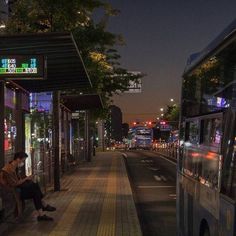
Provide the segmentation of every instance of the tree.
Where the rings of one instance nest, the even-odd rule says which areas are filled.
[[[124,43],[121,35],[116,35],[106,30],[107,23],[110,16],[114,16],[120,13],[118,10],[113,8],[111,5],[100,0],[17,0],[12,7],[12,12],[7,25],[7,33],[26,33],[31,32],[35,33],[42,32],[57,32],[68,31],[72,32],[79,46],[80,52],[84,61],[94,88],[94,92],[101,94],[104,103],[107,108],[110,104],[113,94],[126,91],[128,88],[130,80],[133,81],[137,81],[143,75],[134,75],[130,73],[125,69],[120,66],[119,62],[120,56],[115,48],[114,50],[115,45]],[[98,9],[104,9],[104,15],[96,23],[93,19],[93,14]],[[69,92],[74,94],[78,92],[77,90],[72,90]],[[88,92],[92,91],[84,91]]]
[[[179,119],[180,113],[180,109],[179,105],[173,104],[175,105],[168,105],[165,113],[164,114],[164,119],[166,119],[174,128],[178,128]]]

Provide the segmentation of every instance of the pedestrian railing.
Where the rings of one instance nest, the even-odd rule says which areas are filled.
[[[164,155],[177,160],[178,152],[178,145],[175,143],[160,143],[156,145],[153,148],[153,150],[158,152]]]

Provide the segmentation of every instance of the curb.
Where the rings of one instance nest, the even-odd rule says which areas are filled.
[[[152,153],[157,154],[166,158],[176,163],[177,163],[177,159],[171,157],[160,152],[155,151],[151,151]]]
[[[135,188],[134,184],[132,183],[131,178],[129,172],[129,168],[127,164],[127,159],[128,155],[126,153],[122,153],[124,164],[126,169],[127,177],[129,181],[132,194],[132,196],[138,219],[141,233],[143,234],[141,235],[144,235],[144,231],[142,221],[141,211],[138,207],[136,203],[138,201],[135,199],[138,199],[134,190]]]

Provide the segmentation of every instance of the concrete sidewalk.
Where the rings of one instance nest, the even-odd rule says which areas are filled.
[[[62,191],[58,192],[53,192],[47,195],[46,200],[52,205],[57,206],[57,211],[47,215],[54,217],[54,222],[37,222],[34,213],[22,222],[13,226],[10,232],[4,235],[9,235],[13,236],[20,235],[34,236],[51,235],[60,236],[68,235],[75,236],[79,235],[88,236],[140,236],[142,235],[133,198],[131,189],[123,159],[121,153],[109,152],[98,153],[91,163],[84,163],[74,171],[71,175],[63,177],[62,182]]]

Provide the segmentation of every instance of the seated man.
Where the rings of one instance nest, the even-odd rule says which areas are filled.
[[[24,200],[29,199],[33,199],[35,207],[38,213],[37,220],[40,221],[51,221],[54,219],[44,214],[43,215],[43,211],[54,211],[57,209],[56,208],[46,204],[43,201],[43,195],[41,191],[40,186],[32,181],[32,176],[28,176],[24,178],[20,178],[17,174],[17,171],[16,171],[18,167],[22,167],[24,164],[25,160],[28,156],[26,153],[22,152],[17,152],[16,154],[15,152],[14,160],[7,164],[3,167],[2,172],[3,177],[1,179],[2,184],[6,187],[11,188],[17,190],[14,192],[19,192],[20,196],[21,199]]]

